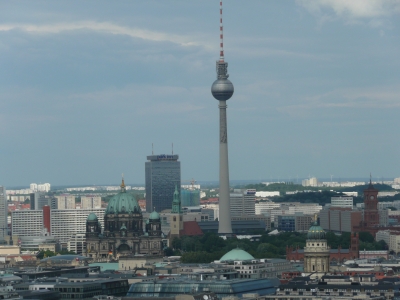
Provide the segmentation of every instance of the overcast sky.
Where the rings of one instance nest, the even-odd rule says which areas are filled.
[[[123,172],[127,183],[144,183],[144,164],[154,145],[155,154],[170,154],[174,142],[174,152],[180,156],[183,180],[218,180],[218,103],[210,93],[210,86],[216,78],[215,62],[219,57],[219,0],[147,0],[140,1],[0,1],[0,185],[13,186],[49,182],[54,185],[97,184],[118,183]],[[231,180],[279,178],[285,180],[315,176],[322,178],[367,177],[400,177],[400,54],[400,0],[300,0],[296,1],[224,0],[224,18],[225,58],[229,65],[230,79],[235,87],[235,93],[228,103],[228,137]]]

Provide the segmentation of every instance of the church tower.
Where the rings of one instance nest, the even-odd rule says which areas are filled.
[[[170,244],[174,238],[180,236],[180,231],[183,230],[183,215],[181,207],[181,201],[179,192],[177,186],[175,186],[175,192],[174,192],[172,205],[170,225]]]
[[[363,223],[363,227],[370,227],[368,228],[379,226],[379,221],[378,200],[378,190],[374,188],[372,184],[372,180],[370,178],[370,182],[368,188],[364,190],[364,210]]]
[[[327,244],[326,233],[318,223],[317,221],[317,217],[315,217],[315,221],[310,228],[307,234],[306,246],[304,249],[304,272],[309,274],[313,277],[322,275],[325,273],[329,272],[330,260],[330,248]]]

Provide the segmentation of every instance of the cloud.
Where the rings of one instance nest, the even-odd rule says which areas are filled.
[[[327,20],[331,20],[335,17],[343,18],[351,23],[356,23],[362,20],[369,19],[373,19],[373,23],[369,23],[371,27],[381,26],[382,22],[378,20],[392,15],[400,13],[400,0],[296,0],[296,3],[306,8],[309,12],[325,21]]]
[[[322,111],[323,109],[333,115],[335,109],[345,109],[350,111],[354,109],[372,109],[376,110],[383,109],[400,109],[400,89],[397,87],[372,87],[362,89],[358,88],[340,89],[335,90],[322,94],[302,98],[302,104],[297,104],[278,107],[277,110],[288,115],[300,117],[307,117],[313,114],[314,116],[316,110]]]
[[[126,27],[107,22],[83,21],[85,22],[65,23],[60,23],[39,25],[29,24],[6,24],[0,25],[0,31],[22,30],[23,31],[34,34],[58,34],[67,31],[89,30],[104,33],[118,35],[126,35],[135,38],[158,42],[170,42],[184,47],[193,46],[199,46],[208,49],[214,49],[214,47],[206,42],[201,42],[193,40],[193,36],[185,36],[137,28]]]

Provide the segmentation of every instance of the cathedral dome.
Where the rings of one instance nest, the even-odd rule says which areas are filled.
[[[160,217],[159,213],[158,213],[155,211],[154,211],[150,214],[149,219],[152,220],[156,220],[160,219]]]
[[[307,235],[307,239],[317,240],[326,239],[326,233],[320,225],[316,222],[315,221],[309,229]]]
[[[92,213],[90,213],[87,218],[87,221],[98,221],[98,216],[97,218],[96,214]]]
[[[141,212],[140,206],[135,198],[132,194],[126,193],[125,187],[124,180],[122,180],[121,189],[121,191],[117,194],[113,196],[110,200],[106,209],[105,214],[109,214],[130,213],[137,213]]]

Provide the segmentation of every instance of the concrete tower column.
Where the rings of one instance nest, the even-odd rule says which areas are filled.
[[[219,101],[220,123],[220,138],[219,151],[220,153],[219,158],[220,162],[219,167],[219,181],[220,185],[219,190],[219,211],[220,215],[219,222],[219,227],[218,234],[232,234],[230,203],[229,176],[228,152],[227,135],[227,120],[226,107],[227,109],[226,101]]]

